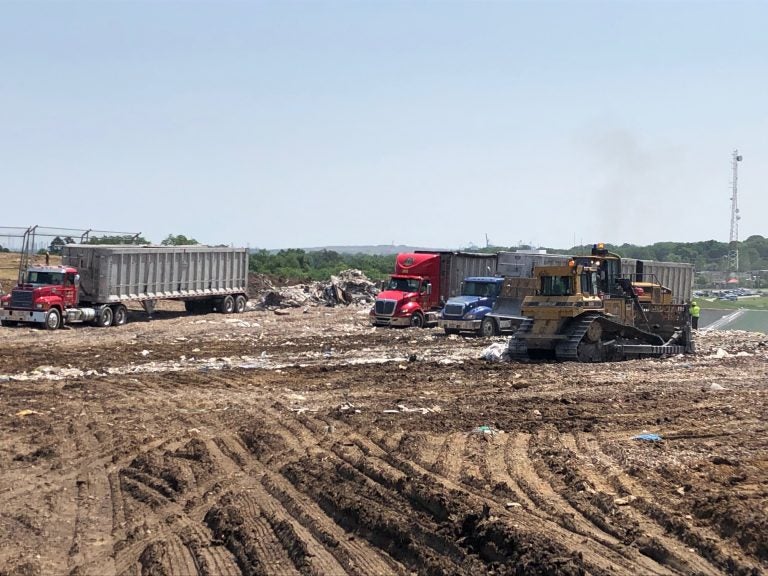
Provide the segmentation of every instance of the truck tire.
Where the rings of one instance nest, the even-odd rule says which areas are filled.
[[[412,316],[410,326],[417,328],[423,328],[425,324],[423,314],[420,312],[415,312]]]
[[[104,307],[101,311],[96,320],[97,326],[102,327],[108,327],[112,325],[114,316],[112,309],[109,307]]]
[[[201,302],[194,300],[184,300],[184,306],[187,313],[193,314],[197,314],[201,312]]]
[[[61,315],[58,309],[52,308],[47,312],[45,316],[45,320],[44,324],[46,329],[51,330],[55,330],[61,327]]]
[[[235,304],[234,309],[235,313],[242,313],[245,311],[247,299],[244,295],[237,295],[235,298]]]
[[[485,317],[482,321],[479,329],[478,334],[483,337],[490,337],[496,335],[496,326],[494,320],[491,318]]]
[[[219,311],[224,314],[230,314],[234,312],[235,306],[235,301],[232,295],[226,295],[220,302],[219,307]]]
[[[127,308],[122,304],[115,307],[113,317],[113,325],[117,326],[121,326],[127,323],[128,319],[128,315]]]

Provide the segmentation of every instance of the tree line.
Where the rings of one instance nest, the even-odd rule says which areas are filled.
[[[251,252],[249,267],[251,271],[289,278],[315,280],[321,280],[348,268],[360,269],[370,278],[378,280],[384,278],[394,270],[395,256],[340,253],[330,250],[308,251],[301,249],[286,249],[275,252],[262,249]],[[609,250],[627,258],[673,262],[693,263],[696,271],[726,271],[728,265],[729,243],[710,240],[692,243],[660,242],[645,246],[630,244],[605,244]],[[738,244],[739,254],[739,272],[749,272],[768,269],[768,239],[759,235],[753,235]],[[149,244],[148,240],[140,236],[104,236],[89,238],[86,242],[92,244]],[[181,234],[170,234],[160,243],[167,246],[196,245],[199,241]],[[545,248],[549,253],[570,254],[590,253],[591,245],[566,248]],[[507,247],[495,246],[480,249],[473,247],[466,250],[481,252],[513,251],[532,247],[524,246]],[[55,247],[75,240],[57,237],[49,248],[53,252]],[[8,251],[1,246],[0,251]]]
[[[275,252],[260,250],[251,255],[250,270],[292,278],[322,279],[347,268],[356,268],[361,270],[370,278],[379,280],[394,272],[395,255],[341,254],[331,250],[309,251],[298,249],[288,249]],[[607,249],[626,258],[671,262],[692,263],[696,271],[726,271],[728,266],[729,243],[711,240],[691,243],[661,242],[645,246],[624,243],[620,245],[606,244]],[[739,272],[748,272],[768,269],[768,239],[757,234],[739,243]],[[590,253],[592,244],[567,248],[544,248],[549,253],[573,255]],[[486,252],[509,251],[533,248],[529,246],[501,247],[496,246],[480,249],[471,247],[468,251]]]

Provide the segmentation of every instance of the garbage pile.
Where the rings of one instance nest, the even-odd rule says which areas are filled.
[[[302,307],[312,305],[322,305],[326,306],[370,304],[375,298],[379,291],[377,284],[369,280],[360,270],[349,269],[340,272],[338,276],[331,276],[330,280],[322,282],[317,281],[306,284],[299,284],[290,286],[276,287],[267,280],[261,282],[265,290],[251,296],[261,301],[261,307],[269,308]]]

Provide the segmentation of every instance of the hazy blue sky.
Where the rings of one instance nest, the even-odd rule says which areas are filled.
[[[768,234],[768,2],[445,2],[287,1],[0,2],[0,226],[38,225],[138,231],[157,243],[170,233],[192,236],[203,242],[271,248],[390,243],[452,248],[476,244],[514,245],[520,241],[564,248],[580,241],[648,244],[658,241],[729,240],[731,153],[737,147],[745,158],[739,167],[740,237]]]

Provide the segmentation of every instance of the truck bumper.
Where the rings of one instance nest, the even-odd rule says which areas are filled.
[[[463,331],[475,331],[479,330],[481,324],[481,320],[454,320],[438,319],[438,327],[448,329]]]
[[[371,325],[376,326],[407,327],[411,325],[411,316],[402,317],[378,316],[374,316],[370,318]]]
[[[46,311],[17,310],[1,308],[0,311],[0,321],[26,322],[35,323],[44,323]]]

